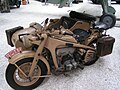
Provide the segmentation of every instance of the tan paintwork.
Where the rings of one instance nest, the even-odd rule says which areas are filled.
[[[86,30],[89,30],[90,26],[90,23],[81,21],[77,21],[70,30],[62,28],[60,29],[62,30],[54,30],[51,32],[44,31],[41,33],[45,33],[46,34],[38,35],[37,37],[35,35],[36,31],[36,29],[39,33],[42,31],[37,30],[37,26],[33,26],[37,24],[35,23],[33,23],[29,26],[32,26],[29,28],[23,29],[25,30],[18,31],[15,33],[13,35],[12,39],[15,44],[16,47],[22,47],[23,49],[24,50],[28,50],[32,48],[28,48],[33,44],[39,45],[39,46],[36,52],[32,52],[28,53],[30,52],[23,53],[19,55],[16,55],[9,60],[11,62],[9,63],[16,64],[14,63],[20,60],[20,59],[30,57],[34,57],[33,64],[32,63],[32,68],[31,68],[29,76],[31,76],[32,72],[40,57],[38,56],[41,55],[42,51],[44,47],[47,48],[48,48],[48,51],[49,49],[52,55],[54,64],[57,70],[58,66],[56,58],[56,51],[55,53],[56,48],[61,48],[66,47],[66,43],[74,44],[73,45],[73,47],[81,48],[85,49],[89,49],[95,51],[95,49],[91,47],[87,46],[86,45],[91,42],[91,39],[86,40],[85,45],[84,45],[77,43],[77,42],[74,37],[67,35],[63,35],[60,33],[66,32],[71,34],[74,29],[78,29],[78,28]],[[25,36],[21,37],[24,38],[24,43],[20,42],[18,36],[20,34],[24,34],[26,33],[30,33],[30,35]],[[37,39],[38,36],[39,38],[43,37],[44,39],[43,41],[39,40],[37,40]],[[92,35],[92,37],[91,35],[92,39],[93,40],[95,36],[93,35],[94,33]],[[52,36],[50,37],[47,36],[48,33]],[[45,58],[44,61],[45,63]]]
[[[81,20],[80,22],[80,20],[76,22],[70,29],[70,31],[72,31],[76,29],[78,29],[89,30],[91,26],[91,23],[89,22],[83,21]],[[51,19],[51,21],[49,25],[48,25],[46,29],[50,30],[49,29],[51,30],[53,28],[55,27],[53,26],[61,26],[61,23],[64,17],[65,16],[61,17],[60,19]],[[72,18],[71,17],[71,19],[72,19]],[[74,20],[74,19],[73,18],[73,20]]]
[[[91,35],[86,39],[84,43],[85,45],[89,45],[89,44],[100,36],[100,34],[98,30],[94,29],[90,30],[92,31]]]
[[[39,59],[42,54],[43,48],[44,50],[44,46],[46,43],[47,39],[47,35],[45,34],[40,35],[45,39],[40,43],[40,44],[36,52],[34,57],[32,66],[31,67],[30,72],[28,76],[32,76],[32,73]]]
[[[88,46],[82,45],[83,44],[78,44],[75,40],[75,38],[73,41],[73,37],[69,36],[68,37],[71,37],[71,39],[69,38],[68,39],[64,37],[67,37],[67,36],[63,36],[63,37],[59,39],[57,38],[53,38],[47,37],[47,34],[43,34],[40,36],[44,37],[44,40],[41,42],[40,40],[32,42],[33,43],[39,45],[39,46],[36,52],[28,52],[24,53],[26,52],[19,54],[21,55],[16,55],[9,60],[10,63],[15,64],[15,62],[16,62],[22,59],[22,58],[33,57],[34,57],[34,58],[31,70],[30,73],[31,71],[30,75],[31,77],[32,71],[33,71],[35,66],[37,63],[40,57],[39,58],[39,54],[40,56],[44,47],[48,48],[51,52],[53,59],[54,64],[57,70],[58,66],[56,58],[56,51],[55,53],[56,48],[61,48],[66,47],[66,43],[74,44],[73,45],[73,47],[83,48],[84,50],[84,48],[87,49],[95,50],[95,49]],[[47,60],[43,59],[46,60],[44,62]]]
[[[89,30],[91,25],[89,24],[91,23],[81,21],[77,21],[70,29],[70,31],[74,31],[76,29],[82,29],[88,31]]]
[[[9,63],[12,64],[14,64],[20,60],[24,58],[29,58],[34,57],[35,53],[36,52],[30,51],[22,51],[22,53],[18,53],[13,56],[9,59]]]
[[[35,52],[31,51],[22,51],[21,53],[15,54],[15,55],[10,58],[12,59],[9,59],[9,63],[12,64],[17,64],[15,63],[21,60],[21,59],[28,58],[34,58],[35,54]],[[39,56],[39,60],[42,60],[46,65],[48,70],[48,74],[50,74],[50,68],[49,64],[46,59],[42,56]]]
[[[66,35],[67,36],[63,36],[59,39],[67,42],[70,42],[77,43],[77,42],[74,37]],[[57,39],[58,39],[58,38],[57,37]]]
[[[61,48],[66,47],[66,43],[74,44],[73,45],[73,47],[81,48],[85,49],[89,49],[95,51],[95,49],[91,47],[87,46],[81,44],[75,43],[70,42],[61,40],[62,39],[57,39],[48,37],[47,41],[44,47],[48,48],[51,52],[53,59],[53,61],[57,70],[58,66],[56,58],[56,51],[55,53],[56,48]]]
[[[17,47],[17,43],[16,43],[19,39],[19,35],[22,34],[28,34],[28,33],[32,34],[33,31],[34,33],[36,29],[31,27],[29,28],[23,29],[16,32],[12,35],[12,43],[13,43],[15,47]]]

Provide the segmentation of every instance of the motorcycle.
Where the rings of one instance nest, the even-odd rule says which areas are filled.
[[[8,58],[9,64],[6,70],[6,78],[7,82],[13,89],[18,90],[29,90],[33,89],[37,87],[44,82],[44,80],[48,78],[53,74],[57,75],[61,74],[65,74],[65,73],[75,69],[78,68],[84,69],[84,66],[93,64],[94,63],[98,60],[98,58],[112,53],[113,45],[116,39],[106,34],[106,30],[107,30],[115,25],[115,22],[111,23],[112,22],[105,18],[110,17],[114,20],[114,16],[110,15],[104,15],[105,17],[102,16],[101,23],[100,21],[96,23],[96,17],[87,14],[75,12],[76,11],[71,11],[70,13],[70,17],[63,16],[59,19],[50,19],[49,21],[48,17],[44,22],[40,24],[35,22],[30,24],[30,27],[26,28],[24,28],[20,26],[7,30],[6,31],[6,32],[8,43],[11,47],[15,47],[15,49],[9,52],[4,57]]]

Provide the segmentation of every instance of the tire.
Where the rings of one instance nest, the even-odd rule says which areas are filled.
[[[98,0],[90,0],[95,4],[100,4],[100,1]]]
[[[31,79],[31,81],[27,78],[24,76],[23,75],[16,67],[15,65],[11,64],[9,64],[6,70],[6,80],[9,85],[14,89],[17,90],[31,90],[37,87],[44,81],[45,77],[39,78],[37,78]],[[33,58],[26,58],[21,60],[16,63],[21,69],[26,70],[24,71],[25,73],[30,69],[27,69],[31,67],[30,66],[33,60]],[[35,74],[37,70],[37,75],[47,75],[47,68],[45,64],[40,59],[36,66],[35,72]],[[24,80],[25,81],[20,81],[20,80]],[[16,79],[19,78],[19,80]]]
[[[101,22],[107,25],[107,29],[112,28],[114,25],[115,27],[116,21],[116,17],[112,14],[103,14],[100,18],[100,22]]]

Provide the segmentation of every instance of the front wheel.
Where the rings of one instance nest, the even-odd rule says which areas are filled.
[[[9,64],[6,70],[6,80],[11,87],[16,90],[31,90],[37,87],[44,81],[45,77],[42,77],[38,78],[40,77],[31,78],[31,79],[24,76],[18,69],[15,65],[11,64]],[[28,75],[32,64],[33,58],[26,58],[24,59],[23,59],[19,61],[16,63],[21,70],[27,75]],[[36,76],[40,76],[47,75],[47,67],[44,62],[43,63],[40,59],[36,66],[34,70],[32,75],[33,77]]]

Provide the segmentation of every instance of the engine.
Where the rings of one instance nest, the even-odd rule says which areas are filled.
[[[64,68],[65,71],[69,71],[74,69],[77,68],[78,65],[79,65],[81,58],[79,58],[80,60],[78,60],[77,56],[79,57],[82,57],[80,55],[79,56],[77,54],[75,54],[76,50],[75,48],[61,48],[61,49],[57,49],[57,60],[58,60],[58,65],[59,65],[59,68]],[[77,56],[76,55],[77,55]],[[76,59],[77,58],[77,59]]]

